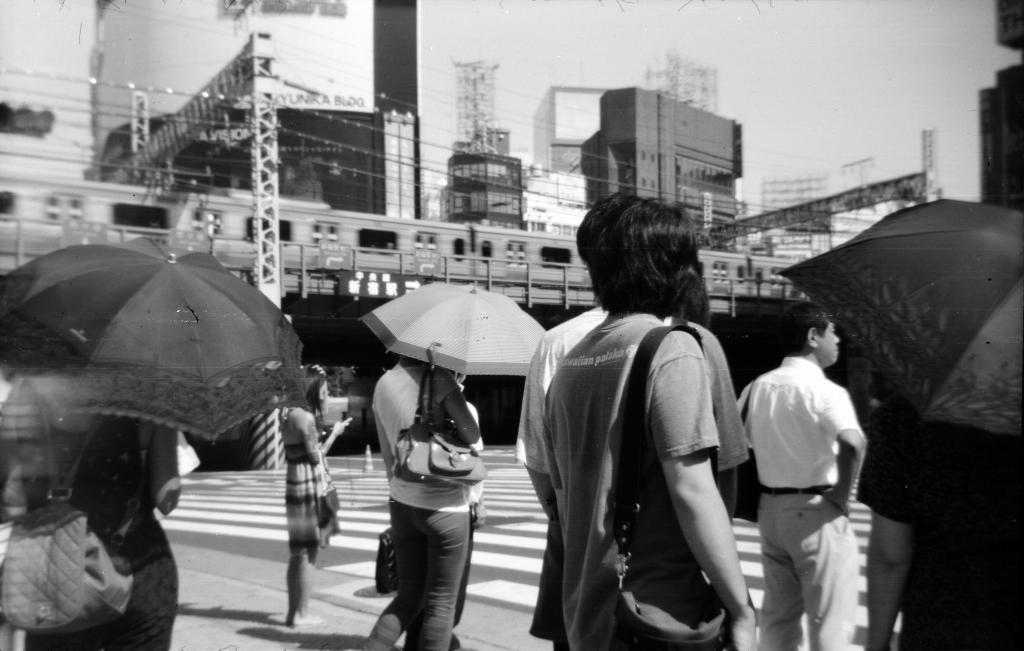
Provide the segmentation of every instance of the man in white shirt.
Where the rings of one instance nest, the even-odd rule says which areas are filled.
[[[783,318],[779,335],[789,351],[781,366],[757,379],[742,391],[738,404],[745,415],[746,435],[756,455],[759,479],[763,486],[758,515],[766,589],[761,618],[760,648],[776,651],[795,651],[802,643],[801,617],[808,615],[810,651],[834,651],[847,649],[852,639],[858,602],[858,546],[848,518],[852,486],[863,457],[864,439],[848,392],[826,378],[822,370],[837,362],[839,338],[825,311],[811,303],[802,303],[791,309]]]
[[[524,390],[523,403],[516,449],[516,459],[524,464],[543,508],[549,519],[548,534],[536,608],[530,633],[536,637],[553,641],[554,651],[568,651],[568,645],[562,610],[562,570],[564,549],[557,507],[561,491],[553,488],[542,436],[544,425],[545,398],[559,361],[590,332],[607,318],[607,313],[598,306],[551,329],[543,336],[531,362]]]

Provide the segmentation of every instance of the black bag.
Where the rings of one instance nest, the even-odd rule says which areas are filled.
[[[397,558],[392,535],[392,528],[390,527],[379,535],[379,543],[375,573],[376,591],[381,594],[388,594],[398,590],[399,582]]]
[[[650,651],[713,651],[724,647],[727,613],[715,596],[712,610],[696,628],[680,622],[657,606],[646,604],[624,588],[628,560],[639,509],[641,467],[647,442],[645,411],[646,383],[651,361],[663,340],[672,331],[679,330],[689,333],[702,345],[699,333],[688,325],[655,328],[645,335],[636,352],[626,391],[626,403],[614,508],[614,529],[620,563],[619,594],[616,610],[616,637],[631,649]],[[711,461],[713,471],[717,483],[717,451],[713,451]]]
[[[758,522],[758,510],[761,492],[761,485],[759,480],[754,450],[751,447],[748,451],[748,460],[737,467],[737,477],[736,504],[733,517],[753,522]],[[741,408],[741,418],[745,425],[747,419],[749,404],[749,393]]]
[[[403,480],[415,483],[474,485],[487,477],[487,469],[476,450],[462,441],[449,426],[446,418],[440,423],[435,422],[431,401],[434,369],[432,365],[421,383],[419,404],[415,423],[409,428],[400,432],[395,450],[394,474]]]

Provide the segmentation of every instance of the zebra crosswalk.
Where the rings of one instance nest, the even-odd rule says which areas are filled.
[[[525,470],[507,454],[486,454],[489,470],[484,492],[488,515],[487,523],[475,533],[468,597],[495,606],[530,612],[535,604],[546,538],[547,522]],[[190,543],[222,544],[224,539],[244,540],[258,554],[260,543],[275,542],[266,548],[278,556],[288,537],[284,503],[285,474],[283,470],[196,474],[186,478],[178,508],[161,522],[172,539],[184,535]],[[333,537],[319,564],[322,568],[363,582],[359,585],[372,585],[379,534],[390,525],[387,482],[380,458],[374,460],[375,472],[363,472],[361,458],[331,458],[331,472],[342,505],[338,515],[343,534]],[[756,607],[760,608],[765,593],[757,525],[737,520],[733,526],[743,572]],[[860,601],[855,642],[863,645],[867,626],[865,565],[870,516],[867,507],[854,503],[850,520],[860,547],[861,575],[858,582]]]

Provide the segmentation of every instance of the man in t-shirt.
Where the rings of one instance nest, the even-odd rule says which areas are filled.
[[[548,539],[541,573],[540,588],[531,634],[554,642],[555,651],[567,649],[561,611],[561,580],[564,549],[556,506],[558,492],[551,486],[550,473],[543,449],[544,400],[558,363],[579,341],[607,318],[608,312],[596,307],[551,329],[543,336],[531,363],[524,390],[523,403],[516,447],[516,459],[524,464],[549,521]],[[747,446],[726,356],[717,338],[703,326],[683,318],[668,318],[670,324],[687,324],[700,334],[709,372],[714,415],[720,441],[720,448],[717,456],[719,489],[728,514],[735,505],[736,468],[747,459]]]
[[[588,266],[596,297],[610,315],[569,350],[558,365],[545,403],[543,441],[550,483],[560,493],[557,505],[565,546],[562,607],[569,644],[573,650],[602,651],[617,648],[615,614],[621,566],[612,530],[614,490],[617,483],[617,460],[624,435],[625,388],[636,347],[645,334],[682,310],[689,292],[702,289],[697,260],[696,237],[688,216],[678,207],[634,196],[614,195],[595,204],[582,223],[577,238],[580,254]],[[646,423],[629,431],[649,438],[640,476],[641,507],[637,514],[625,587],[692,627],[722,603],[730,615],[731,640],[737,649],[754,649],[754,612],[749,603],[728,515],[716,487],[711,466],[712,450],[719,445],[704,354],[695,337],[679,331],[667,335],[653,359],[647,379]]]
[[[745,427],[756,456],[759,479],[763,486],[758,515],[766,589],[761,618],[761,647],[775,651],[795,651],[802,643],[801,616],[808,615],[810,651],[845,651],[852,639],[858,602],[858,548],[848,517],[852,487],[863,455],[864,439],[848,392],[826,378],[822,370],[837,362],[839,338],[825,311],[810,303],[799,304],[786,312],[780,325],[780,339],[789,351],[780,367],[756,379],[740,395],[741,410],[746,410]]]

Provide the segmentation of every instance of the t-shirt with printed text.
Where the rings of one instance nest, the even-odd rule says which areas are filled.
[[[571,647],[600,650],[612,648],[618,580],[617,548],[612,534],[614,494],[622,436],[626,385],[636,349],[646,332],[663,324],[652,315],[633,315],[600,324],[574,347],[560,363],[547,398],[544,439],[553,486],[564,489],[562,521],[565,545],[563,609]],[[707,369],[700,346],[691,335],[677,331],[666,338],[652,360],[646,394],[647,433],[631,430],[628,434],[650,436],[641,476],[641,503],[625,588],[643,585],[643,598],[686,622],[696,624],[714,605],[713,590],[707,583],[681,532],[659,461],[676,458],[718,445]]]

